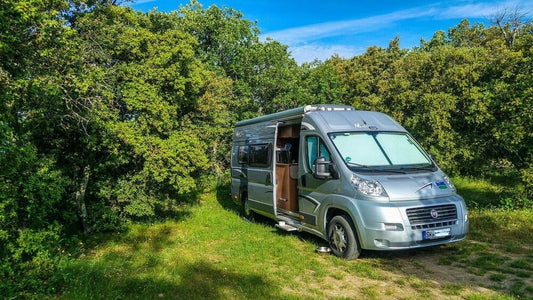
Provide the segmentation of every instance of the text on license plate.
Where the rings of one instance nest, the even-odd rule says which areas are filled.
[[[431,230],[423,231],[422,234],[422,239],[425,240],[432,239],[436,239],[449,236],[451,235],[451,229],[449,228],[445,228],[443,229],[435,230]]]

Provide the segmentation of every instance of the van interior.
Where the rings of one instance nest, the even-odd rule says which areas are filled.
[[[298,124],[282,125],[278,128],[278,133],[276,147],[276,176],[277,180],[276,189],[276,204],[278,212],[293,213],[298,211],[298,163],[299,155],[298,151],[299,147],[299,139],[301,123],[296,123]]]

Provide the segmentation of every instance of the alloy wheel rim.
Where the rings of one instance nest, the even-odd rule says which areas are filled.
[[[335,225],[332,237],[335,248],[341,252],[342,252],[346,249],[346,245],[347,245],[345,232],[343,227],[339,225]]]

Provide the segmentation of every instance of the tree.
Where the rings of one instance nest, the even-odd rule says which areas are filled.
[[[531,20],[526,20],[528,15],[527,13],[521,10],[518,7],[512,10],[506,8],[499,11],[493,14],[490,19],[499,29],[505,41],[508,48],[511,48],[514,44],[521,32],[521,28],[531,23]]]
[[[344,99],[343,99],[346,89],[341,80],[341,78],[337,72],[336,65],[339,60],[342,60],[337,56],[335,56],[324,62],[317,61],[310,63],[306,63],[301,66],[302,72],[301,80],[304,87],[303,93],[299,100],[300,105],[309,104],[344,104]]]
[[[454,48],[455,47],[477,47],[484,46],[487,41],[487,36],[485,26],[481,23],[477,23],[471,26],[469,21],[466,18],[457,25],[453,27],[448,30],[448,37]]]
[[[56,165],[57,158],[53,153],[39,150],[40,144],[34,137],[49,130],[44,121],[58,109],[56,97],[57,89],[53,89],[54,78],[63,62],[58,62],[69,47],[64,47],[65,51],[57,52],[53,60],[51,53],[65,45],[71,32],[65,25],[59,13],[68,7],[68,2],[59,0],[45,2],[29,0],[25,1],[0,1],[0,8],[0,64],[0,163],[2,167],[0,171],[0,294],[9,297],[17,294],[21,297],[30,297],[44,293],[55,292],[56,283],[60,278],[57,273],[58,249],[61,245],[62,236],[65,228],[74,221],[71,215],[62,209],[70,181]],[[42,284],[50,281],[50,285]]]
[[[195,49],[198,58],[202,60],[210,70],[227,77],[232,80],[234,100],[234,121],[250,118],[263,114],[277,111],[298,105],[298,77],[299,71],[296,63],[290,56],[285,45],[273,40],[259,42],[259,30],[255,24],[242,18],[242,14],[232,9],[214,6],[204,9],[197,1],[192,0],[189,4],[181,8],[178,12],[180,27],[195,37],[199,44]]]

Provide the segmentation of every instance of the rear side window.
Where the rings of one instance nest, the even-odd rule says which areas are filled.
[[[271,162],[271,144],[256,144],[254,145],[250,145],[249,148],[249,162],[250,166],[265,167],[269,166]]]
[[[241,164],[248,164],[248,154],[249,150],[247,145],[242,145],[244,146],[239,146],[238,151],[238,162]]]

